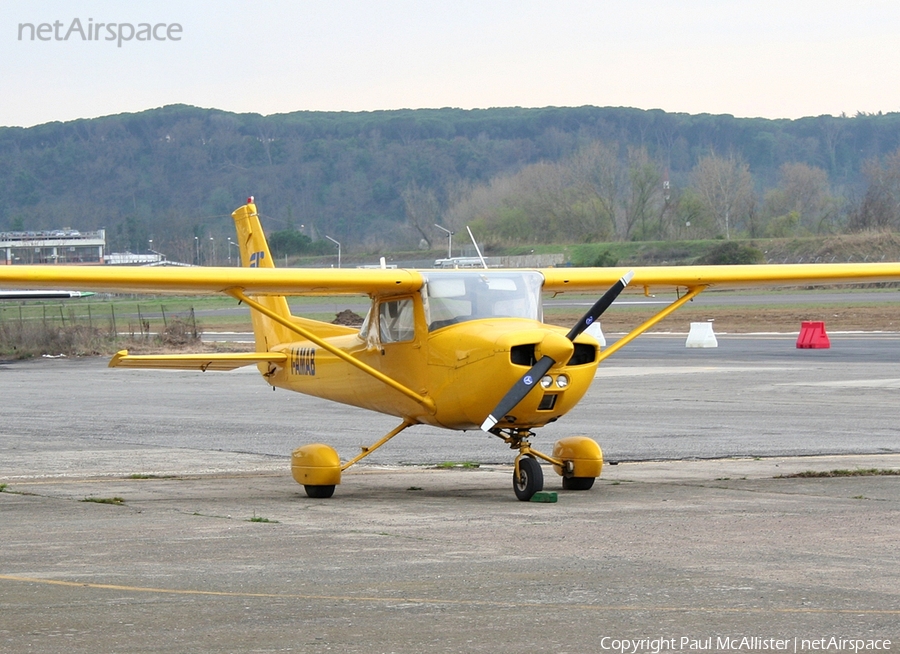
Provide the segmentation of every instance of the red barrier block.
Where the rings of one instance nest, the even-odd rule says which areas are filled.
[[[821,349],[826,349],[830,348],[830,341],[825,331],[825,326],[823,321],[803,321],[796,345],[797,348]]]

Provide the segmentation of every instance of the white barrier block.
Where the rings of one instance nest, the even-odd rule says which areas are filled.
[[[607,343],[604,335],[601,328],[601,324],[599,320],[595,321],[585,329],[585,333],[590,335],[596,339],[601,347],[606,347]]]
[[[717,340],[713,331],[713,324],[710,322],[692,322],[689,334],[686,343],[686,347],[691,348],[714,348],[718,346]]]

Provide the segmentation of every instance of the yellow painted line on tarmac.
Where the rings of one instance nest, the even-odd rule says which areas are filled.
[[[859,609],[813,608],[687,607],[573,604],[558,602],[514,602],[490,600],[470,600],[405,597],[385,597],[338,595],[323,595],[280,593],[261,593],[148,587],[68,581],[0,574],[0,580],[47,585],[100,590],[111,590],[136,593],[240,598],[293,599],[344,602],[373,602],[389,604],[404,603],[433,605],[488,606],[507,608],[526,608],[554,606],[569,609],[577,609],[600,612],[682,612],[686,613],[821,614],[890,615],[900,615],[900,609]]]
[[[141,483],[152,482],[196,481],[245,479],[249,477],[258,478],[275,478],[289,476],[289,471],[286,467],[287,463],[279,463],[280,468],[285,466],[285,472],[274,472],[270,470],[250,471],[239,473],[198,473],[173,474],[163,473],[146,477],[121,477],[117,476],[84,478],[36,476],[32,477],[12,477],[0,478],[0,482],[9,484],[6,493],[15,494],[16,489],[12,489],[12,483],[18,487],[25,486],[34,486],[114,483],[137,482]]]

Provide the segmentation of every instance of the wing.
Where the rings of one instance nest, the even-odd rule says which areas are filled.
[[[320,295],[355,294],[376,295],[417,291],[423,284],[422,276],[415,271],[399,269],[317,269],[229,268],[196,267],[180,268],[85,266],[48,265],[44,266],[12,266],[0,266],[0,286],[21,289],[54,289],[64,286],[86,291],[164,294],[206,294],[223,293],[231,289],[239,289],[248,295]]]
[[[708,288],[735,288],[759,286],[866,283],[900,281],[900,263],[749,265],[717,266],[669,266],[634,268],[630,288],[642,289],[646,295],[652,291],[675,288],[686,291],[677,299],[608,347],[597,358],[602,361]],[[572,291],[587,292],[611,285],[629,270],[625,268],[601,268],[567,269],[542,269],[545,280],[543,287],[545,291],[559,292]]]
[[[65,266],[0,266],[0,285],[24,289],[53,289],[63,285],[91,291],[172,294],[215,294],[237,288],[249,295],[320,295],[353,294],[378,295],[418,291],[424,282],[418,271],[403,269],[286,269],[264,268],[129,268]],[[728,288],[801,284],[838,284],[900,281],[900,263],[858,263],[854,264],[806,264],[707,266],[667,266],[630,268],[561,268],[541,269],[544,279],[544,290],[556,292],[571,291],[585,292],[611,286],[629,270],[635,271],[631,288],[692,288],[705,287]]]
[[[633,270],[634,276],[629,287],[647,292],[651,289],[670,288],[694,289],[707,287],[726,288],[804,284],[838,284],[900,281],[900,262],[886,263],[753,265],[702,266],[670,266],[627,268],[557,268],[540,270],[544,277],[544,290],[557,292],[572,291],[586,292],[611,286],[628,271]]]

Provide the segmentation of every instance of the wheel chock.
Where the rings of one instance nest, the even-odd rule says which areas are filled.
[[[556,503],[558,500],[558,494],[555,492],[539,491],[532,496],[530,500],[531,502],[548,503]]]
[[[687,338],[685,346],[688,348],[716,348],[718,345],[717,340],[713,331],[713,326],[711,322],[692,322],[689,334]]]
[[[801,328],[795,347],[802,349],[826,349],[830,348],[830,340],[826,333],[824,321],[802,321]]]

